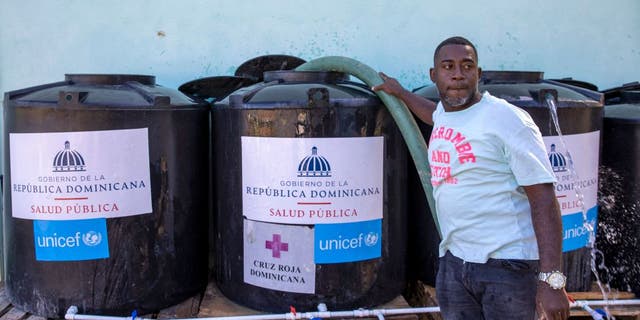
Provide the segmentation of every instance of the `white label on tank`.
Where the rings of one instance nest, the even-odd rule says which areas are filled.
[[[585,221],[583,213],[583,207],[587,217],[586,222],[591,225],[595,232],[597,213],[598,167],[600,131],[586,133],[560,136],[543,136],[549,158],[557,180],[555,187],[556,194],[562,214],[564,238],[563,245],[563,251],[569,251],[583,247],[588,244],[589,234],[588,229],[585,225]],[[583,197],[584,206],[580,203],[579,194]]]
[[[304,224],[345,223],[381,219],[383,214],[383,175],[384,137],[334,138],[288,138],[242,137],[242,181],[243,215],[252,220],[292,224]]]
[[[315,293],[315,273],[316,267],[313,259],[314,233],[312,228],[307,226],[295,226],[260,222],[244,219],[244,281],[249,284],[264,288],[281,291],[300,293]]]
[[[148,128],[137,129],[75,132],[28,133],[9,133],[10,147],[11,182],[10,189],[12,200],[11,212],[13,217],[36,220],[68,220],[102,218],[109,218],[143,214],[152,212],[149,158]]]

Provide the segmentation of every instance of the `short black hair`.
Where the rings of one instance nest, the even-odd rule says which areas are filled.
[[[471,47],[473,49],[476,60],[477,63],[478,59],[478,55],[476,47],[467,39],[463,37],[459,36],[455,36],[446,39],[439,44],[436,48],[434,54],[434,62],[441,48],[447,45],[467,45]]]

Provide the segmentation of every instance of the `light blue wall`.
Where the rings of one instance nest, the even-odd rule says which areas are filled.
[[[290,54],[307,60],[327,55],[342,55],[352,57],[397,77],[410,89],[430,82],[424,73],[431,64],[431,55],[438,42],[451,35],[464,35],[477,44],[482,68],[486,70],[532,70],[545,72],[545,78],[571,77],[593,83],[604,89],[640,79],[640,0],[564,0],[519,1],[513,0],[479,1],[428,1],[394,0],[347,1],[343,0],[308,1],[294,0],[250,1],[243,0],[215,1],[184,0],[180,1],[122,0],[99,1],[77,0],[39,1],[31,0],[1,0],[0,7],[0,92],[62,80],[65,73],[136,73],[156,75],[158,84],[175,88],[188,81],[205,76],[232,75],[236,67],[247,59],[264,54]]]

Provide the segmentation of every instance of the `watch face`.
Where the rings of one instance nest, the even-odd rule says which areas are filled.
[[[547,283],[553,288],[556,289],[560,289],[564,287],[565,285],[565,276],[560,273],[559,273],[553,272],[555,273],[551,273],[547,279]]]

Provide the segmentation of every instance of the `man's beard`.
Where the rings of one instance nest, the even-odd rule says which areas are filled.
[[[442,96],[442,100],[447,103],[450,107],[460,107],[470,102],[473,97],[473,93],[471,93],[468,96],[464,97],[451,97],[447,95],[446,94]]]
[[[454,107],[458,107],[462,106],[466,104],[470,101],[471,96],[463,97],[451,97],[444,95],[443,99],[449,106]]]
[[[440,90],[436,87],[437,91],[438,91],[440,96],[444,103],[451,107],[459,107],[464,105],[468,103],[474,97],[474,93],[472,92],[468,95],[464,97],[452,97],[445,94],[443,95]]]

